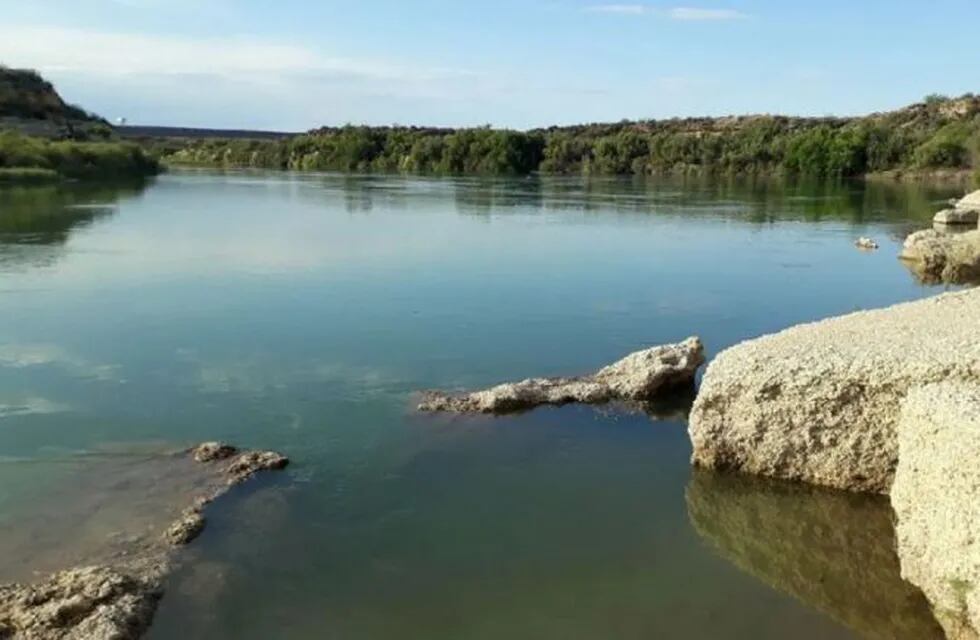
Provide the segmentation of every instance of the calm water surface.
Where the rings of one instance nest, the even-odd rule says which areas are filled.
[[[437,179],[319,175],[173,173],[144,186],[0,189],[0,530],[14,531],[27,514],[69,502],[76,455],[109,447],[121,451],[215,439],[284,451],[296,462],[286,474],[260,480],[217,506],[208,528],[173,578],[150,638],[544,639],[929,637],[936,630],[919,595],[899,579],[887,505],[867,499],[691,472],[683,400],[648,415],[615,408],[566,407],[499,419],[419,416],[411,408],[418,389],[478,387],[526,376],[586,372],[638,349],[699,334],[713,353],[743,339],[806,320],[933,294],[939,289],[918,285],[895,258],[905,233],[923,227],[951,190],[876,185],[800,186],[743,183],[560,179]],[[880,241],[876,254],[855,251],[853,240],[862,234]]]

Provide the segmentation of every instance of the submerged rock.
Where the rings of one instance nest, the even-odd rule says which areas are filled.
[[[904,403],[898,432],[899,462],[890,498],[897,517],[898,550],[904,577],[924,591],[949,638],[956,640],[974,640],[980,636],[980,469],[976,466],[980,458],[980,382],[980,378],[972,384],[945,383],[924,387],[911,392]]]
[[[194,486],[194,494],[185,497],[189,505],[162,533],[134,548],[121,548],[118,553],[108,555],[116,559],[107,564],[63,571],[33,585],[13,584],[0,587],[0,640],[127,640],[140,637],[150,624],[162,591],[163,580],[170,567],[173,549],[191,543],[205,528],[204,510],[207,505],[259,471],[281,469],[289,463],[287,458],[274,452],[244,451],[219,443],[206,443],[175,457],[172,472],[193,477],[186,487]],[[147,477],[136,476],[132,481],[149,483],[147,490],[164,476],[161,469],[155,467]],[[102,549],[96,562],[102,561],[108,556]],[[200,475],[192,471],[194,467],[202,469]]]
[[[858,638],[885,640],[904,638],[920,640],[939,639],[944,636],[921,592],[903,580],[895,551],[892,515],[886,499],[746,476],[694,471],[685,494],[689,518],[695,531],[724,558],[742,571],[830,617],[852,630]]]
[[[542,405],[560,405],[577,402],[592,404],[600,404],[615,400],[641,401],[650,400],[666,389],[692,383],[697,370],[704,363],[704,348],[699,338],[693,337],[677,344],[660,346],[634,353],[590,376],[562,378],[538,378],[500,385],[486,390],[458,395],[435,392],[427,393],[418,407],[419,411],[473,413],[505,413],[525,410]]]
[[[873,311],[867,311],[795,327],[777,334],[742,343],[720,354],[709,366],[691,413],[689,431],[693,446],[693,463],[702,467],[733,470],[851,490],[884,493],[890,489],[898,459],[897,426],[901,403],[910,389],[940,380],[980,380],[980,290],[969,290]]]
[[[901,259],[906,262],[919,279],[926,283],[942,283],[957,284],[980,283],[980,230],[963,233],[951,233],[930,229],[911,234],[904,243]]]
[[[109,567],[90,567],[70,570],[58,573],[35,585],[15,585],[0,586],[0,638],[31,640],[128,640],[139,638],[149,626],[161,594],[158,574],[139,577]]]
[[[876,250],[880,248],[877,242],[870,238],[865,237],[861,237],[854,243],[858,248],[864,250]]]

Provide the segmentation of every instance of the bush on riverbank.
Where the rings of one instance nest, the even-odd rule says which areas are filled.
[[[980,97],[966,96],[956,99],[934,98],[898,111],[859,118],[795,118],[775,116],[682,119],[573,126],[523,132],[485,128],[453,130],[411,127],[362,127],[324,128],[283,140],[222,140],[182,141],[164,155],[165,161],[180,164],[310,170],[509,174],[525,174],[530,172],[644,175],[660,173],[786,174],[819,177],[844,177],[890,171],[968,170],[980,167]]]
[[[0,132],[0,170],[5,181],[38,181],[43,177],[50,181],[54,176],[75,179],[100,179],[151,175],[159,172],[160,164],[135,144],[120,142],[84,142],[65,140],[58,141],[27,136],[11,131]]]

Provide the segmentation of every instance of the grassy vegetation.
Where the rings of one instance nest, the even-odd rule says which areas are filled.
[[[13,167],[11,168],[0,168],[0,184],[7,184],[11,183],[22,184],[33,184],[54,182],[60,180],[59,174],[55,171],[49,169],[26,167]]]
[[[168,163],[207,166],[231,166],[307,170],[511,174],[525,174],[533,171],[606,175],[676,173],[692,174],[711,173],[845,177],[885,171],[980,170],[980,98],[971,95],[953,99],[934,96],[921,103],[898,111],[858,118],[796,118],[776,116],[683,119],[558,127],[522,132],[485,128],[456,130],[409,127],[359,127],[327,128],[279,141],[241,140],[162,141],[156,150]]]
[[[37,181],[43,178],[49,180],[54,177],[76,179],[103,179],[150,175],[159,172],[159,163],[138,146],[130,143],[112,142],[89,142],[69,140],[52,140],[28,136],[12,131],[2,131],[0,135],[0,171],[5,181]]]

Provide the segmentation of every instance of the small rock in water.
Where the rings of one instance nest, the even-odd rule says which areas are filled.
[[[185,511],[180,518],[169,527],[165,533],[165,537],[168,543],[173,546],[183,546],[188,544],[198,537],[205,527],[205,520],[200,508],[195,506]]]
[[[692,382],[697,369],[704,363],[704,348],[699,338],[693,337],[681,343],[661,346],[634,353],[590,376],[563,378],[539,378],[504,384],[482,391],[457,395],[429,391],[418,406],[419,411],[470,413],[505,413],[525,410],[542,405],[561,405],[575,402],[599,404],[615,400],[642,401],[651,399],[666,389]]]
[[[240,454],[227,468],[226,473],[229,477],[229,484],[237,484],[248,479],[256,473],[260,471],[284,469],[289,463],[289,458],[275,452],[267,451],[263,452],[255,451],[251,451]]]
[[[208,442],[200,445],[193,449],[194,459],[198,462],[205,463],[229,458],[238,453],[238,448],[219,442]]]
[[[878,243],[871,238],[861,237],[854,243],[859,249],[868,250],[875,250],[879,249]]]

